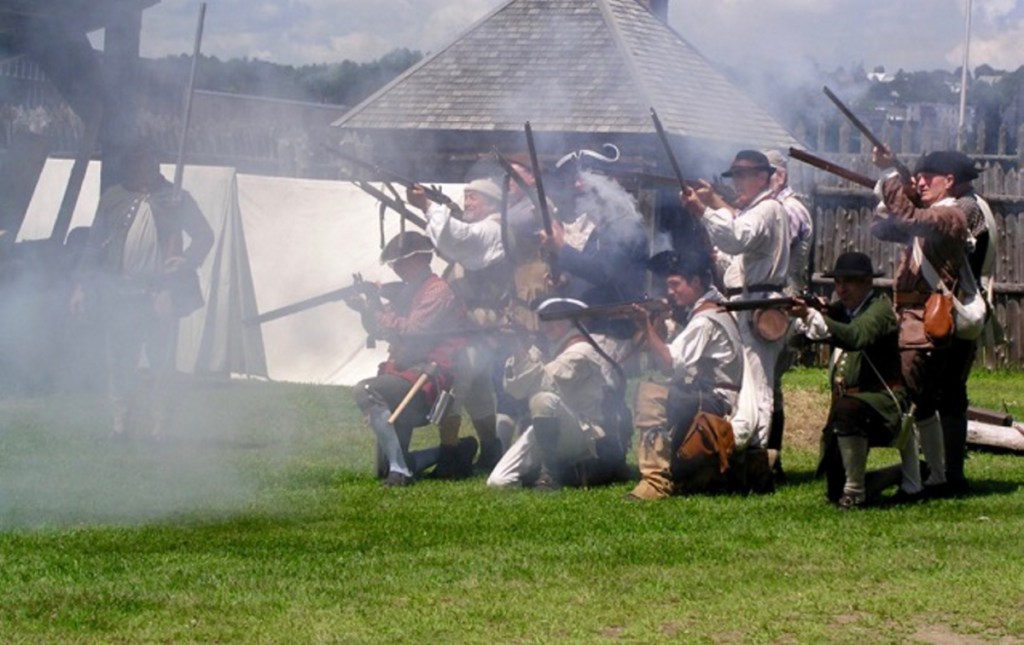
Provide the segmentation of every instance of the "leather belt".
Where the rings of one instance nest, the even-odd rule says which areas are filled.
[[[864,392],[874,392],[885,393],[884,389],[880,390],[874,389],[867,389],[857,386],[847,387],[842,390],[844,394],[856,394]],[[894,391],[899,391],[903,389],[903,383],[889,383],[888,387]]]
[[[894,303],[897,308],[904,307],[920,306],[925,304],[931,294],[915,291],[894,291]]]

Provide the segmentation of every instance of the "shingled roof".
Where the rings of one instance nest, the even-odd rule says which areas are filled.
[[[754,147],[783,147],[797,144],[791,134],[721,74],[685,40],[636,0],[510,0],[491,12],[448,45],[419,63],[333,123],[338,127],[370,134],[376,131],[457,131],[471,136],[475,133],[521,132],[524,121],[529,120],[536,132],[638,135],[653,134],[649,108],[655,107],[668,133],[686,139]]]

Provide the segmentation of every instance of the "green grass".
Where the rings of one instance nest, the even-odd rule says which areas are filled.
[[[4,641],[116,641],[569,642],[666,640],[676,642],[951,642],[969,640],[1024,641],[1024,513],[1024,461],[1018,456],[972,453],[967,467],[977,492],[968,498],[842,514],[823,503],[823,484],[810,478],[816,456],[809,447],[792,447],[786,461],[791,483],[770,497],[692,497],[645,505],[625,502],[626,485],[548,495],[487,489],[480,478],[458,483],[422,482],[408,489],[385,490],[370,476],[372,441],[344,388],[240,383],[189,392],[170,441],[105,443],[106,413],[96,399],[70,396],[0,402],[0,637]],[[971,394],[991,408],[1003,400],[1019,414],[1024,375],[982,373],[972,381]],[[818,390],[824,374],[818,369],[787,374],[786,387]],[[435,439],[435,431],[423,429],[420,441]]]

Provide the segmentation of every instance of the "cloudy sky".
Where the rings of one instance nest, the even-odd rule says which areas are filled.
[[[732,67],[743,65],[761,66],[768,72],[807,65],[812,61],[825,70],[861,63],[868,69],[882,64],[888,71],[954,69],[961,63],[967,0],[669,0],[670,24],[716,64]],[[348,59],[367,62],[399,46],[430,53],[507,0],[208,0],[203,52],[220,58],[249,57],[287,64],[328,63]],[[999,69],[1013,70],[1024,64],[1024,0],[974,0],[970,69],[985,62]],[[143,55],[160,56],[191,51],[200,0],[163,0],[144,14]]]

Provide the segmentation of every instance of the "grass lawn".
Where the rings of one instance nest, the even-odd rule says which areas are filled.
[[[823,502],[823,482],[813,480],[816,435],[828,406],[822,370],[797,370],[785,378],[790,429],[785,460],[790,483],[772,496],[679,498],[649,505],[624,501],[628,486],[550,494],[487,490],[481,478],[455,483],[426,481],[406,489],[384,489],[371,477],[371,438],[344,388],[248,383],[193,388],[166,442],[104,442],[107,422],[102,402],[84,395],[0,401],[0,641],[94,641],[591,642],[595,641],[750,642],[1024,642],[1024,457],[972,452],[967,467],[976,491],[970,497],[903,507],[840,513]],[[970,390],[976,404],[1024,416],[1024,375],[998,373],[973,376]],[[896,462],[895,451],[879,450],[871,455],[875,465]],[[436,440],[436,430],[422,429],[422,441]]]

